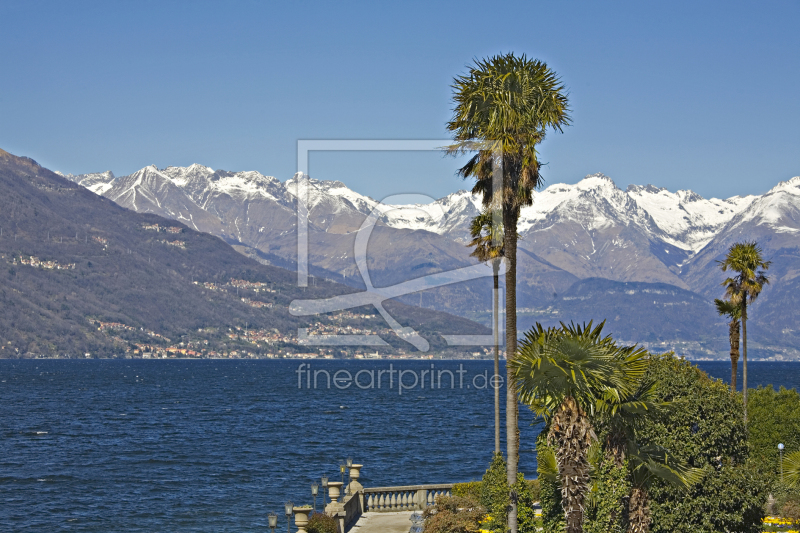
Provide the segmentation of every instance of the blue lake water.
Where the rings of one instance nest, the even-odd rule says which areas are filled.
[[[492,367],[491,361],[406,361],[390,363],[386,361],[311,361],[311,373],[298,372],[300,361],[116,361],[2,360],[0,370],[0,531],[41,532],[267,531],[267,512],[280,513],[287,498],[298,504],[313,504],[309,485],[325,473],[335,481],[340,460],[349,456],[364,466],[360,482],[367,486],[469,481],[482,477],[493,449],[493,392],[484,382]],[[760,362],[749,364],[749,385],[771,384],[800,388],[800,364]],[[521,472],[535,478],[536,460],[533,448],[538,429],[530,412],[521,408]],[[730,378],[729,362],[703,362],[698,365],[715,377]],[[340,381],[328,388],[326,373],[313,373],[324,370],[331,376],[338,370]],[[435,386],[441,377],[441,388],[430,388],[431,369]],[[281,515],[279,529],[287,526]]]

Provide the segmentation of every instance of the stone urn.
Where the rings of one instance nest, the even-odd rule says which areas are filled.
[[[306,533],[305,527],[308,523],[309,519],[309,515],[313,510],[309,507],[293,507],[294,518],[297,529],[297,533]]]
[[[350,467],[349,474],[350,482],[348,486],[350,494],[354,494],[364,489],[358,480],[360,476],[360,471],[363,465],[359,464],[352,464]]]
[[[329,496],[333,504],[334,503],[338,503],[338,499],[341,493],[342,482],[334,482],[328,481],[328,490]]]

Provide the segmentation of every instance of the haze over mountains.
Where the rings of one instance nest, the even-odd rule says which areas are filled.
[[[719,284],[725,278],[715,263],[733,242],[756,239],[773,262],[770,272],[772,283],[753,307],[749,327],[751,351],[758,357],[798,357],[800,303],[791,297],[800,291],[800,176],[780,183],[763,195],[708,200],[690,191],[673,192],[652,185],[618,188],[609,177],[595,173],[573,185],[555,184],[535,193],[533,205],[523,209],[520,219],[519,286],[520,327],[534,321],[609,319],[609,329],[621,338],[666,349],[673,346],[694,357],[725,357],[727,352],[726,329],[710,303],[722,294]],[[297,257],[296,194],[299,179],[307,179],[309,220],[309,259],[311,270],[355,286],[362,286],[353,254],[355,235],[373,208],[380,212],[380,222],[371,235],[366,259],[374,285],[383,286],[474,263],[467,246],[469,222],[480,210],[480,199],[463,190],[424,205],[383,205],[339,183],[295,176],[285,182],[256,172],[227,172],[196,164],[188,167],[146,168],[118,179],[110,172],[65,177],[125,207],[178,220],[195,229],[220,236],[243,252],[271,264],[292,268]],[[405,296],[404,301],[470,317],[484,318],[490,306],[490,282],[476,280]]]

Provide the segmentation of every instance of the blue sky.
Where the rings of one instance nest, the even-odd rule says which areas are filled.
[[[780,181],[800,174],[800,44],[800,2],[780,2],[481,2],[399,3],[305,2],[47,2],[6,0],[0,3],[0,148],[32,157],[49,168],[75,173],[111,170],[121,176],[153,163],[160,167],[198,163],[229,170],[254,170],[286,180],[295,172],[297,139],[436,139],[446,137],[445,124],[451,114],[451,81],[475,58],[511,51],[542,59],[561,75],[570,93],[574,124],[562,134],[551,134],[541,147],[546,183],[576,182],[589,173],[604,172],[620,186],[651,183],[674,190],[688,187],[706,197],[762,193]],[[377,198],[396,193],[422,193],[437,197],[466,186],[453,174],[458,162],[433,153],[313,153],[311,177],[342,180],[350,187]]]

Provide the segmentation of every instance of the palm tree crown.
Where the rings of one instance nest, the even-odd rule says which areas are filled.
[[[455,143],[447,148],[450,154],[477,152],[459,172],[464,177],[475,177],[476,182],[473,192],[483,194],[484,205],[488,206],[492,203],[491,180],[494,165],[503,165],[502,202],[504,206],[519,207],[531,204],[531,192],[540,185],[540,178],[536,147],[544,139],[547,127],[560,131],[570,123],[568,101],[565,89],[557,75],[543,62],[511,53],[477,61],[466,74],[455,79],[453,84],[455,109],[452,120],[446,126],[454,135]],[[494,153],[503,153],[501,161],[494,161]]]

